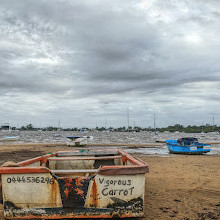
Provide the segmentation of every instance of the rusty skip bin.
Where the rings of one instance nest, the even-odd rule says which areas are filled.
[[[108,218],[117,217],[121,218],[128,217],[142,217],[144,214],[145,173],[149,172],[148,165],[140,160],[118,149],[110,149],[106,150],[98,149],[83,149],[85,150],[61,151],[53,154],[49,154],[18,163],[19,167],[1,167],[0,169],[4,209],[4,215],[6,219],[52,219],[75,218]]]

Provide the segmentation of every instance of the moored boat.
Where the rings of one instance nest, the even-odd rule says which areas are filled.
[[[66,142],[67,146],[72,146],[76,145],[74,146],[79,146],[81,147],[86,145],[88,141],[89,140],[93,140],[93,136],[82,136],[84,137],[76,136],[69,136],[67,137],[66,138]]]
[[[209,144],[199,143],[197,138],[185,137],[187,138],[183,138],[176,140],[166,140],[166,143],[168,148],[171,153],[186,154],[201,154],[205,153],[210,152],[211,147]]]
[[[127,153],[117,149],[98,150],[90,149],[79,149],[71,151],[62,151],[46,155],[17,163],[17,167],[0,167],[0,173],[2,182],[2,186],[4,209],[4,215],[6,219],[49,219],[84,218],[142,217],[144,213],[145,173],[149,172],[148,165],[140,160],[131,156]]]

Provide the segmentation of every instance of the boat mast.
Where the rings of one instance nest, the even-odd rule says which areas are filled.
[[[213,128],[212,129],[214,133],[214,116],[213,116],[212,120],[213,124],[212,122],[213,126]]]
[[[127,108],[127,120],[128,126],[127,130],[129,131],[129,108]]]
[[[156,115],[154,113],[154,132],[156,132]]]
[[[58,131],[60,134],[61,129],[60,128],[60,119],[58,122]]]
[[[105,115],[105,130],[107,130],[107,117]]]

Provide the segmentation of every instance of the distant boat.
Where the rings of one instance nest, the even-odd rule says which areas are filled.
[[[4,136],[6,137],[1,137],[0,140],[1,142],[6,141],[15,141],[19,140],[19,136]]]
[[[211,147],[209,144],[199,143],[197,138],[187,137],[186,138],[182,138],[177,140],[166,140],[166,143],[168,148],[171,153],[186,154],[201,154],[205,153],[210,152]]]
[[[93,136],[82,136],[84,137],[76,136],[69,136],[65,138],[68,140],[66,141],[68,142],[66,142],[68,146],[73,146],[71,145],[80,146],[85,146],[87,144],[87,140],[93,140]]]

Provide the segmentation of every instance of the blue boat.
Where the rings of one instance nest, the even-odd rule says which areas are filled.
[[[171,153],[182,154],[201,154],[205,153],[210,152],[211,147],[209,144],[199,143],[197,138],[187,137],[186,138],[182,138],[177,140],[166,140],[166,143],[168,148]]]

